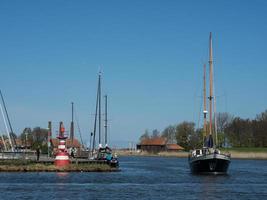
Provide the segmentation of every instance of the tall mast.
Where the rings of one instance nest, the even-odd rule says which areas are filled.
[[[107,147],[107,95],[103,96],[105,97],[105,126],[104,124],[105,132],[105,144]]]
[[[74,122],[73,120],[74,116],[73,118],[74,114],[74,104],[75,103],[71,102],[72,108],[71,120],[70,135],[71,145],[73,146],[74,132]]]
[[[96,133],[97,119],[98,105],[99,91],[99,86],[97,89],[96,107],[95,114],[94,128],[93,135],[93,139],[92,152],[92,154],[95,148],[95,141]]]
[[[99,76],[98,89],[99,87],[98,92],[99,92],[98,97],[99,95],[98,102],[99,105],[98,110],[99,108],[98,112],[99,116],[98,114],[99,120],[99,147],[101,144],[101,72],[99,72]]]
[[[213,63],[212,46],[212,34],[210,31],[209,44],[209,69],[210,83],[210,87],[209,104],[209,115],[210,119],[209,124],[210,125],[209,128],[209,134],[212,135],[212,114],[213,116],[212,107],[213,91]]]
[[[207,135],[207,110],[206,99],[207,101],[206,96],[206,64],[204,64],[204,73],[203,80],[204,78],[203,83],[204,81],[203,89],[203,94],[204,110],[203,109],[204,119],[203,136],[204,140]]]

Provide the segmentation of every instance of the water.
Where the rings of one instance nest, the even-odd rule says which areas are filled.
[[[267,199],[267,161],[263,160],[232,160],[228,175],[224,176],[192,175],[189,170],[187,159],[177,158],[143,157],[120,157],[121,172],[109,173],[0,173],[0,199],[50,199],[121,199],[119,200],[128,199],[191,199],[206,199],[204,200],[215,199]]]

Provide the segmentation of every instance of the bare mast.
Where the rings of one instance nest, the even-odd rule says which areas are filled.
[[[71,122],[70,131],[70,136],[71,144],[73,147],[74,133],[74,104],[75,103],[71,102],[72,108]]]
[[[107,95],[103,96],[105,97],[105,126],[104,124],[105,132],[105,145],[108,146],[107,143],[107,120],[108,122],[107,117]]]
[[[212,107],[213,91],[213,64],[212,47],[212,34],[210,31],[209,44],[209,68],[210,86],[209,90],[210,88],[209,103],[209,119],[210,117],[209,126],[209,133],[211,137],[212,133]]]
[[[99,104],[98,111],[99,116],[98,114],[99,120],[99,147],[101,147],[101,72],[99,73],[99,77],[98,88],[99,86],[98,93],[99,91],[98,97],[99,95],[98,102]]]

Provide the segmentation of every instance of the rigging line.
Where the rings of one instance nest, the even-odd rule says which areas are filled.
[[[6,131],[10,145],[11,145],[11,150],[14,151],[13,146],[10,135],[6,121],[5,116],[3,110],[2,104],[0,102],[0,107],[3,119],[5,126]]]
[[[83,147],[84,145],[81,131],[79,124],[79,118],[78,120],[76,109],[74,109],[74,112],[76,123],[80,137],[80,138],[82,145]]]
[[[199,130],[200,127],[200,121],[202,108],[203,102],[203,100],[201,100],[199,109],[198,120],[198,125],[197,126]],[[202,97],[201,99],[203,99]]]
[[[7,110],[6,106],[2,93],[1,89],[0,92],[0,93],[3,105],[6,115],[10,129],[12,134],[14,134],[12,126],[10,120]],[[13,138],[14,145],[16,145],[16,141],[13,135],[12,136],[12,140]],[[12,152],[14,150],[13,147],[13,146],[11,143],[12,148]],[[11,139],[10,135],[9,136]]]
[[[5,151],[7,151],[7,147],[5,142],[3,134],[1,134],[1,139],[4,146]],[[2,128],[1,131],[3,132],[5,131],[2,131]]]
[[[213,101],[214,107],[213,105],[214,109],[214,121],[215,137],[215,142],[216,142],[215,144],[217,147],[218,143],[218,138],[217,133],[218,135],[217,130],[217,123],[216,108],[216,100],[215,85],[215,79],[214,74],[215,74],[214,70],[215,71],[213,67]]]

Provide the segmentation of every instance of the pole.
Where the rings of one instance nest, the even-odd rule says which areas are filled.
[[[209,116],[210,118],[209,121],[210,119],[209,130],[210,128],[209,132],[211,136],[212,134],[212,107],[213,91],[213,68],[212,51],[212,34],[210,31],[209,46],[209,68],[210,84],[210,88],[209,105],[209,113],[210,111]]]
[[[47,145],[48,149],[47,154],[49,158],[50,156],[50,141],[52,134],[52,123],[50,120],[48,123],[48,134]]]
[[[70,134],[71,146],[73,146],[74,134],[74,120],[72,119],[74,119],[73,115],[74,111],[74,104],[75,103],[71,102],[72,108],[72,113],[71,117],[72,115],[71,121]]]
[[[98,82],[99,86],[98,84],[99,90],[98,89],[99,95],[99,99],[98,97],[99,102],[97,103],[99,103],[99,107],[97,108],[99,108],[98,112],[99,116],[98,114],[99,120],[99,148],[101,145],[101,71],[99,74],[99,84]]]

